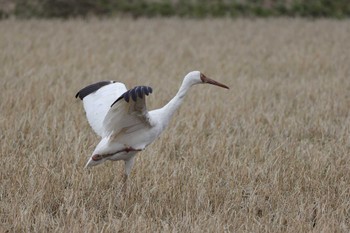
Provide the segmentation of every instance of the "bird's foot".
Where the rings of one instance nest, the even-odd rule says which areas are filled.
[[[103,159],[103,155],[97,154],[94,155],[90,158],[94,161],[98,161],[102,159]]]
[[[114,152],[116,153],[104,154],[96,154],[91,157],[93,161],[98,161],[104,158],[106,158],[121,152],[125,152],[128,153],[134,151],[142,151],[142,149],[135,149],[129,146],[125,145],[126,147],[125,149]]]
[[[125,184],[128,180],[128,175],[124,174],[123,177],[123,184]]]
[[[127,147],[123,150],[127,153],[128,153],[132,151],[142,151],[142,149],[135,149],[129,146],[125,146]]]

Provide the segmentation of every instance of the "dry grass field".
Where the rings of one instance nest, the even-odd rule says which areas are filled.
[[[26,21],[8,20],[0,21],[0,138],[0,232],[350,232],[350,21],[283,19],[250,20],[246,19],[230,20],[130,19],[49,21],[32,20]],[[163,135],[138,156],[125,194],[122,190],[123,162],[107,162],[90,170],[83,168],[99,139],[88,125],[82,105],[74,96],[79,89],[90,83],[101,80],[117,80],[125,83],[129,88],[138,85],[149,85],[155,90],[148,100],[149,109],[161,107],[176,93],[184,75],[191,70],[199,70],[211,77],[230,86],[230,90],[209,86],[195,86]]]

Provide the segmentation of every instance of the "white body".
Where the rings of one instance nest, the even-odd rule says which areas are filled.
[[[228,88],[224,85],[216,82],[206,77],[198,71],[193,71],[186,75],[178,92],[174,98],[166,105],[162,108],[148,112],[146,106],[145,98],[148,93],[145,87],[135,87],[128,92],[124,84],[116,82],[110,82],[110,84],[96,88],[98,90],[81,97],[84,103],[84,107],[89,123],[96,133],[101,136],[101,140],[93,152],[86,166],[92,166],[100,164],[107,160],[124,160],[126,165],[125,174],[129,175],[133,165],[135,155],[140,151],[144,149],[157,138],[166,127],[177,108],[179,107],[186,93],[192,85],[202,83],[208,83]],[[132,99],[131,91],[138,94],[137,98]],[[101,155],[104,157],[98,160],[94,159],[96,155]],[[129,93],[128,98],[123,98],[123,94]],[[127,152],[126,148],[133,148]],[[136,88],[139,88],[137,93]]]

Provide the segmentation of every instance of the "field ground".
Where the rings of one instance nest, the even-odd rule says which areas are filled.
[[[350,21],[322,20],[310,21],[298,19],[234,20],[127,19],[93,20],[46,21],[34,20],[24,21],[10,20],[0,21],[0,128],[0,232],[247,232],[350,232]],[[142,84],[152,86],[155,92],[148,98],[148,107],[152,109],[162,106],[175,94],[185,74],[192,70],[200,70],[207,75],[230,86],[230,91],[212,86],[195,86],[161,138],[138,155],[126,192],[122,192],[123,162],[108,162],[89,171],[83,168],[99,139],[91,130],[85,118],[81,102],[74,98],[75,93],[83,86],[99,80],[117,80],[126,83],[128,87]]]

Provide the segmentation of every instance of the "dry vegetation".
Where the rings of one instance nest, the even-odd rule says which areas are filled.
[[[27,21],[6,20],[0,22],[0,108],[1,163],[0,178],[0,232],[225,232],[348,232],[350,227],[350,22],[325,20],[313,21],[282,19],[260,20],[203,20],[156,19],[150,20],[113,19],[115,20]],[[148,100],[149,109],[160,107],[175,94],[183,77],[188,71],[196,69],[230,86],[230,91],[210,86],[195,86],[163,136],[138,156],[126,195],[122,193],[123,162],[108,162],[89,171],[83,169],[88,157],[99,140],[89,127],[80,101],[74,98],[75,92],[85,85],[98,80],[120,80],[130,87],[141,84],[153,86],[154,92]]]

